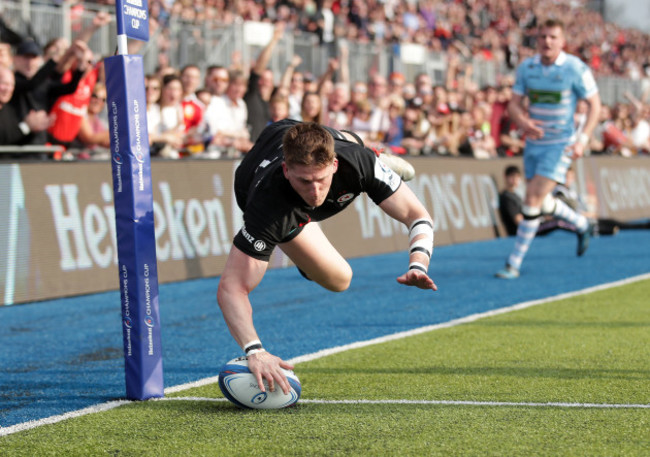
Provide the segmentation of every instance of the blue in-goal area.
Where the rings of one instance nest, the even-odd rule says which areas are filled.
[[[565,232],[555,232],[535,240],[523,264],[521,277],[516,280],[495,279],[493,274],[501,267],[515,240],[510,238],[440,247],[435,248],[430,274],[439,287],[438,293],[398,285],[395,278],[403,273],[408,263],[405,252],[349,260],[355,273],[350,289],[342,293],[332,293],[301,277],[295,268],[270,270],[252,296],[256,328],[267,349],[286,359],[325,349],[448,321],[465,316],[640,275],[650,272],[650,230],[625,230],[614,236],[603,236],[593,239],[589,251],[581,258],[576,257],[576,236]],[[119,293],[117,291],[0,308],[0,425],[4,427],[61,414],[125,397]],[[217,277],[160,285],[160,303],[165,386],[169,387],[218,375],[219,366],[242,353],[229,333],[216,303]]]

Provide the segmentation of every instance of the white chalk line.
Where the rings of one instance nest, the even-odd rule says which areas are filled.
[[[617,281],[541,299],[524,302],[511,306],[474,314],[442,323],[425,326],[372,339],[339,346],[296,357],[287,361],[296,364],[314,360],[338,353],[400,339],[440,329],[453,327],[459,325],[476,321],[485,318],[528,308],[547,303],[629,284],[650,278],[650,273]],[[219,380],[217,376],[164,389],[166,394],[174,393],[215,383]]]
[[[97,405],[95,405],[79,410],[73,411],[59,415],[37,420],[22,423],[7,427],[0,427],[0,436],[5,436],[10,434],[28,430],[41,426],[53,424],[69,419],[110,410],[133,402],[129,400],[117,400]]]
[[[334,354],[404,338],[439,329],[452,327],[490,317],[528,308],[547,303],[633,283],[644,280],[650,279],[650,273],[648,273],[617,281],[541,299],[524,302],[514,305],[468,316],[443,323],[426,326],[381,337],[339,346],[296,357],[287,361],[293,364],[314,360]],[[0,427],[0,436],[5,436],[10,434],[35,428],[44,425],[52,424],[75,417],[106,411],[132,402],[128,400],[118,400],[59,415],[6,427]],[[165,394],[169,394],[216,383],[218,379],[218,375],[200,380],[171,387],[164,390]],[[316,400],[299,400],[303,403]]]
[[[595,408],[604,409],[608,408],[629,409],[650,409],[650,404],[624,404],[592,403],[545,402],[514,402],[490,401],[435,400],[382,399],[376,400],[359,399],[351,400],[299,399],[298,404],[351,405],[410,405],[459,406],[528,407],[569,408],[576,408],[591,409]],[[155,399],[155,401],[184,401],[229,402],[224,398],[196,397],[167,397]]]

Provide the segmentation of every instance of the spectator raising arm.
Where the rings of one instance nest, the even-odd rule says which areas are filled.
[[[274,50],[284,33],[285,25],[283,22],[278,22],[275,26],[272,37],[269,42],[261,51],[250,73],[246,93],[243,98],[246,104],[248,113],[248,124],[251,130],[251,139],[255,140],[260,133],[269,122],[271,118],[269,102],[274,89],[274,76],[271,70],[267,68]]]

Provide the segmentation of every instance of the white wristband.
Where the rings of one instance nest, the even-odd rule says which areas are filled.
[[[261,348],[259,349],[255,349],[249,350],[246,354],[246,356],[250,356],[258,353],[265,352],[266,352],[265,349]]]
[[[261,341],[258,339],[248,342],[241,348],[247,353],[249,349],[260,348],[262,347]]]
[[[582,144],[583,146],[587,146],[589,142],[589,138],[590,139],[588,135],[582,132],[582,133],[579,134],[578,138],[578,142]]]

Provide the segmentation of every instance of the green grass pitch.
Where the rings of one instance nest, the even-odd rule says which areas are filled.
[[[385,343],[352,350],[296,365],[296,371],[302,382],[303,396],[297,407],[273,411],[243,411],[224,400],[216,383],[168,395],[185,400],[136,402],[107,411],[71,419],[0,437],[0,456],[280,456],[649,456],[650,448],[650,279]]]

